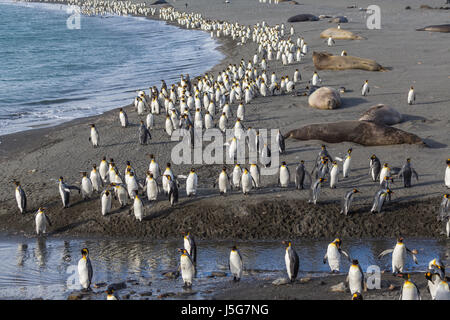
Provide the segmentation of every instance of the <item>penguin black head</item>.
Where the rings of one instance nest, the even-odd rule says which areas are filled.
[[[321,146],[322,150],[325,150],[327,148],[325,147],[327,146],[323,145]]]
[[[447,158],[446,164],[449,165],[450,165],[450,157],[448,160]]]
[[[119,111],[122,112],[123,110],[123,108],[120,108]]]
[[[372,158],[372,160],[376,158],[375,154],[373,154],[370,158],[371,160]]]
[[[284,160],[282,163],[282,166],[286,166],[286,162]]]
[[[108,294],[106,295],[112,295],[114,292],[115,291],[111,288],[109,290],[108,288],[105,292]]]
[[[403,237],[399,236],[401,237],[398,237],[397,242],[399,243],[403,243],[403,239],[404,241]]]
[[[195,173],[195,169],[193,168],[191,168],[190,172],[193,173]]]
[[[353,193],[359,193],[360,191],[356,189],[353,189]]]
[[[171,167],[171,163],[167,163],[168,164],[166,165],[169,169]]]
[[[63,177],[61,175],[59,178],[59,181],[63,181]]]
[[[95,124],[92,124],[90,125],[92,129],[93,128],[95,127]]]
[[[286,245],[284,246],[286,247],[290,247],[291,245],[291,241],[285,240],[286,241],[282,241],[282,244]]]
[[[445,194],[444,196],[445,198],[449,198],[450,195],[449,194]]]
[[[110,193],[107,189],[105,192],[105,196],[106,194],[108,196]]]
[[[411,160],[412,159],[408,158],[405,160],[409,163]]]
[[[83,248],[82,250],[81,248],[81,253],[83,257],[88,255],[89,253],[88,249],[87,248]]]
[[[338,238],[336,238],[334,242],[339,248],[342,244],[342,240],[341,240]]]
[[[304,164],[304,160],[301,160],[300,163],[303,164]]]
[[[425,277],[427,280],[432,281],[432,276],[431,272],[427,272],[425,275]]]
[[[96,164],[93,164],[93,168],[96,169],[97,168]]]
[[[352,260],[352,264],[355,265],[359,265],[359,261],[357,259],[353,259],[355,260]]]
[[[82,177],[86,177],[87,176],[87,172],[81,172],[82,176]]]
[[[393,194],[394,192],[389,189],[388,189],[385,191],[389,194]]]
[[[131,165],[130,161],[126,161],[126,165],[129,166]]]
[[[352,148],[349,148],[347,152],[350,154],[351,152],[352,154]]]
[[[18,181],[13,181],[13,182],[16,186],[20,186],[20,182]]]
[[[388,163],[384,163],[384,167],[388,167]]]
[[[410,274],[408,273],[405,273],[401,274],[401,277],[406,280],[409,280],[410,278]]]
[[[102,160],[105,161],[106,161],[106,156],[103,156]]]
[[[232,248],[231,247],[232,251],[236,251],[237,249],[236,245],[235,244]]]

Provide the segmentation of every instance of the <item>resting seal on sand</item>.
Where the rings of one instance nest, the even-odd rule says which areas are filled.
[[[334,19],[329,20],[330,23],[348,23],[348,19],[346,17],[342,16],[338,16],[336,17],[332,18]]]
[[[446,24],[442,25],[434,25],[423,27],[425,28],[416,29],[416,31],[425,31],[436,32],[440,32],[449,33],[450,31],[450,24]]]
[[[323,31],[320,35],[321,38],[329,38],[330,36],[334,39],[339,40],[360,40],[365,39],[362,37],[357,35],[350,31],[336,28],[332,27],[334,28],[329,28]]]
[[[341,99],[339,93],[335,89],[327,87],[321,87],[313,92],[309,97],[308,100],[309,105],[314,108],[325,110],[335,109],[341,106]]]
[[[320,19],[316,16],[311,14],[300,14],[293,16],[288,19],[287,22],[295,22],[312,21],[317,21]]]
[[[366,59],[352,56],[335,56],[329,53],[325,52],[313,52],[313,61],[316,69],[321,70],[339,70],[356,69],[360,69],[370,71],[386,71],[383,67],[375,61],[370,59]]]
[[[399,123],[403,121],[403,117],[402,114],[392,107],[381,104],[373,106],[366,111],[359,119],[359,121],[368,121],[386,125],[391,125]]]
[[[320,140],[329,143],[339,143],[345,141],[357,143],[366,146],[392,145],[399,144],[414,144],[425,145],[423,141],[416,135],[391,127],[378,124],[371,122],[353,120],[351,121],[346,121],[327,123],[321,123],[308,125],[301,128],[290,131],[285,135],[285,138],[294,138],[300,140]]]

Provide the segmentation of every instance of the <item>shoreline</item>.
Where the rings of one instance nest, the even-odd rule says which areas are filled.
[[[72,120],[55,126],[24,131],[0,137],[0,162],[7,167],[1,178],[9,182],[13,176],[19,178],[27,192],[31,191],[30,212],[23,217],[18,214],[11,187],[0,191],[0,214],[4,220],[0,230],[33,236],[32,212],[43,203],[56,227],[50,229],[50,236],[80,237],[91,235],[108,237],[133,236],[139,238],[170,239],[184,229],[191,228],[199,239],[267,239],[273,233],[275,239],[293,238],[370,237],[394,237],[400,232],[405,236],[440,238],[440,226],[435,219],[443,189],[443,172],[440,168],[449,149],[441,135],[446,129],[445,118],[439,118],[440,110],[445,110],[445,101],[433,117],[429,116],[427,110],[401,108],[402,113],[412,115],[408,121],[396,126],[400,129],[418,131],[432,142],[432,149],[406,145],[381,147],[365,147],[349,143],[329,144],[331,154],[336,155],[352,146],[357,152],[351,181],[344,181],[335,192],[327,187],[323,192],[323,201],[316,207],[307,204],[308,190],[296,191],[292,186],[286,190],[276,187],[276,177],[264,177],[262,190],[254,190],[248,198],[237,192],[222,198],[211,187],[211,182],[216,178],[218,165],[194,166],[200,174],[199,195],[194,199],[187,199],[182,186],[179,205],[171,209],[163,195],[150,209],[142,225],[128,215],[128,208],[119,211],[114,203],[112,216],[102,217],[99,211],[98,195],[88,202],[81,202],[78,195],[73,196],[74,206],[61,211],[57,185],[49,181],[63,175],[72,185],[79,182],[79,171],[87,169],[104,155],[115,158],[122,173],[125,160],[131,160],[142,177],[148,164],[147,153],[156,153],[160,167],[170,160],[170,150],[173,145],[161,129],[164,123],[159,117],[156,121],[156,129],[148,147],[136,146],[135,135],[139,118],[131,105],[124,106],[132,125],[128,130],[132,132],[126,137],[118,126],[117,115],[119,107],[94,116]],[[358,71],[342,72],[343,79],[336,73],[322,71],[334,86],[344,85],[354,89],[347,98],[348,104],[335,115],[305,107],[303,98],[285,95],[267,98],[258,98],[247,107],[248,119],[243,122],[261,128],[292,128],[321,119],[352,119],[374,102],[361,101],[357,94],[360,78],[374,76],[382,83],[382,75],[373,75]],[[405,158],[411,156],[421,179],[409,190],[402,188],[400,183],[394,185],[394,203],[386,208],[386,213],[374,216],[368,214],[377,185],[369,182],[366,171],[368,155],[376,153],[397,167],[402,165]],[[206,72],[216,74],[232,63],[237,64],[242,57],[249,61],[258,46],[252,42],[238,48],[230,38],[214,38],[220,45],[215,49],[224,54],[223,60]],[[288,140],[286,160],[293,173],[295,162],[305,158],[309,170],[320,148],[321,141],[303,141]],[[363,195],[355,201],[355,215],[343,218],[338,213],[340,200],[346,190],[356,184],[362,184]],[[403,70],[403,65],[397,66],[398,58],[394,55],[384,57],[384,53],[363,47],[364,42],[351,46],[354,52],[366,57],[372,57],[386,65],[394,64],[394,70]],[[278,77],[300,67],[303,74],[302,88],[312,71],[310,54],[301,63],[286,67],[275,61],[269,67],[269,72],[276,71]],[[99,150],[93,150],[87,140],[89,123],[97,123],[107,144]],[[317,30],[309,30],[314,22],[294,24],[296,31],[306,29],[305,33],[316,47],[324,44],[312,36],[331,24],[320,21]],[[392,89],[399,77],[391,71],[390,77],[394,77],[383,93],[380,87],[373,97],[390,94],[396,99],[403,94]],[[349,22],[349,29],[367,33],[357,22]],[[240,223],[246,226],[227,235],[227,229]],[[175,166],[176,174],[187,174],[186,165]],[[292,231],[286,220],[302,229],[301,222],[305,225],[301,232]],[[449,93],[442,92],[437,101],[446,100]],[[245,13],[236,13],[236,20],[245,19]],[[274,215],[258,216],[262,209]],[[180,27],[179,25],[151,17],[146,17]],[[372,42],[376,43],[383,37],[377,34]],[[441,41],[438,35],[433,35],[432,41]],[[431,96],[436,96],[437,92],[428,89]],[[232,222],[224,228],[223,220]],[[201,215],[201,227],[196,223]],[[352,83],[351,75],[358,79]],[[248,20],[255,19],[256,12]],[[196,213],[200,206],[203,212]],[[396,62],[389,63],[389,57]]]

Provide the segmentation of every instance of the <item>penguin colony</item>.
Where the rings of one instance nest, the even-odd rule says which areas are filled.
[[[250,61],[241,60],[238,66],[231,64],[216,76],[207,74],[192,81],[188,75],[181,75],[179,83],[168,86],[162,79],[160,88],[154,86],[147,92],[140,90],[134,100],[135,111],[146,118],[139,123],[138,142],[143,146],[152,140],[151,130],[155,128],[155,117],[166,116],[165,130],[169,138],[176,129],[185,129],[191,136],[194,128],[206,129],[216,127],[225,132],[233,116],[232,107],[236,105],[235,137],[228,143],[230,158],[235,159],[237,142],[245,130],[248,137],[253,137],[248,145],[259,153],[262,166],[270,166],[271,150],[255,128],[245,128],[242,123],[245,119],[245,107],[253,98],[295,93],[295,85],[303,78],[297,68],[292,77],[285,75],[278,78],[274,71],[270,76],[266,72],[269,64],[276,59],[286,66],[300,60],[308,53],[308,47],[303,37],[297,37],[297,41],[293,41],[294,32],[293,27],[285,38],[284,24],[272,27],[263,22],[250,27],[236,23],[204,19],[200,14],[179,12],[171,8],[150,8],[144,3],[132,3],[128,1],[88,1],[70,0],[67,4],[80,6],[83,15],[129,15],[154,16],[159,14],[160,19],[176,23],[182,27],[207,31],[214,37],[231,37],[239,46],[251,41],[258,43],[258,51]],[[81,184],[76,186],[67,184],[63,177],[59,177],[59,190],[63,208],[69,208],[71,192],[76,191],[85,199],[93,198],[95,194],[100,194],[99,212],[104,216],[111,212],[113,200],[119,201],[121,209],[129,205],[129,215],[133,214],[136,220],[142,222],[151,203],[159,199],[160,193],[164,194],[172,206],[178,204],[180,181],[184,181],[187,197],[196,196],[199,178],[193,167],[187,175],[174,175],[169,162],[162,174],[155,156],[151,154],[148,170],[140,168],[146,177],[138,176],[137,172],[128,161],[123,176],[112,159],[103,158],[98,166],[94,164],[90,172],[81,171]],[[282,188],[288,187],[293,180],[296,190],[310,189],[310,204],[320,204],[320,191],[327,183],[332,189],[350,174],[352,149],[348,149],[345,156],[332,158],[323,144],[310,174],[302,160],[296,167],[292,175],[285,161],[279,166],[278,185]],[[369,157],[369,178],[380,186],[374,195],[371,214],[381,213],[391,200],[393,177],[402,179],[405,188],[411,188],[413,179],[418,180],[419,176],[411,164],[411,159],[407,159],[400,171],[396,172],[386,163],[382,164],[375,154]],[[222,194],[230,193],[235,188],[247,195],[254,189],[261,189],[260,168],[254,163],[247,169],[236,162],[231,177],[224,166],[213,185]],[[331,272],[338,272],[341,254],[351,261],[348,280],[353,299],[362,299],[364,275],[356,259],[351,259],[341,248],[342,241],[337,239],[328,246],[323,263],[329,262]],[[403,239],[399,238],[396,247],[382,252],[380,257],[392,252],[392,269],[395,274],[401,274],[405,281],[402,291],[401,299],[415,299],[421,296],[409,275],[403,272],[406,253],[414,254],[403,245]],[[185,287],[191,286],[195,276],[196,248],[187,234],[184,248],[180,250],[180,269]],[[448,292],[448,284],[443,269],[432,264],[425,275],[435,292]],[[299,258],[290,241],[285,241],[286,250],[285,259],[288,278],[293,282],[298,274]],[[82,287],[89,288],[92,277],[92,268],[88,251],[85,247],[78,267]],[[444,194],[438,215],[443,227],[443,233],[450,237],[450,215],[448,194]],[[233,247],[230,254],[230,270],[236,282],[241,278],[243,267],[242,258],[237,248]],[[45,234],[51,222],[43,206],[35,214],[36,234]],[[14,181],[16,201],[21,215],[27,212],[27,196],[19,181]],[[351,204],[358,190],[353,188],[346,192],[342,200],[341,213],[345,215],[351,214]],[[90,127],[89,141],[94,148],[101,148],[101,137],[98,129],[93,123]],[[118,124],[125,129],[130,125],[125,109],[121,108],[118,115]],[[285,152],[284,137],[278,129],[277,148],[281,155]],[[445,186],[450,189],[450,159],[446,159]],[[407,104],[414,104],[416,99],[414,88],[410,87],[407,97]],[[323,82],[315,70],[310,82],[314,88]],[[371,92],[367,79],[361,87],[361,94],[365,96]],[[334,46],[335,40],[330,37],[327,41],[328,46]],[[108,299],[114,299],[113,292],[108,290]],[[342,171],[337,163],[342,161]]]

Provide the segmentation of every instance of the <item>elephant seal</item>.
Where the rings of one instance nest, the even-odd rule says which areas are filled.
[[[311,124],[298,129],[292,130],[285,134],[284,138],[294,138],[298,140],[320,140],[327,143],[353,142],[365,146],[378,146],[385,145],[408,144],[414,144],[426,146],[424,142],[417,136],[399,129],[371,122],[354,120],[345,121],[326,123]]]
[[[369,108],[359,119],[359,121],[365,121],[374,122],[380,124],[389,125],[393,125],[399,123],[403,121],[403,117],[401,113],[400,113],[395,109],[389,106],[383,104],[379,104]]]
[[[288,19],[287,22],[296,22],[313,21],[317,21],[320,19],[316,16],[311,14],[300,14],[293,16]]]
[[[341,99],[338,91],[332,88],[326,87],[321,87],[313,92],[308,98],[308,102],[311,107],[324,110],[329,110],[339,108],[341,105]]]
[[[325,52],[313,52],[313,61],[316,69],[321,70],[339,70],[356,69],[360,69],[370,71],[386,71],[386,69],[384,68],[374,60],[361,58],[352,56],[335,56],[329,53]]]
[[[425,28],[416,29],[416,31],[425,31],[436,32],[440,32],[449,33],[450,31],[450,24],[445,24],[441,25],[432,25],[424,27]]]
[[[334,28],[329,28],[323,31],[320,35],[321,38],[329,38],[330,36],[334,39],[339,40],[360,40],[365,39],[362,37],[357,35],[350,31],[342,29],[335,28],[333,27]]]

